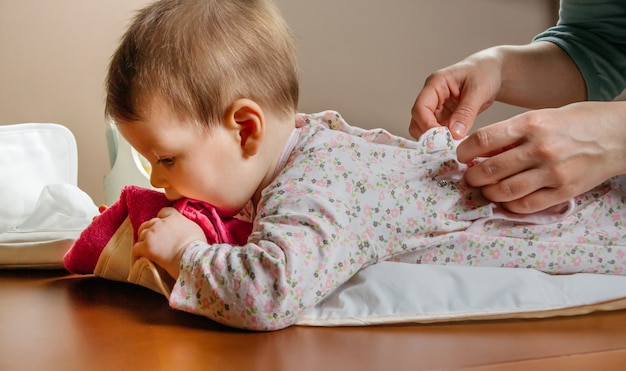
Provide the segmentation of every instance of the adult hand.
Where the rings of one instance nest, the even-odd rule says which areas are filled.
[[[431,127],[448,126],[456,139],[462,139],[472,128],[477,115],[489,107],[495,100],[514,105],[533,109],[553,107],[559,107],[586,99],[586,86],[581,74],[576,65],[565,51],[551,42],[537,42],[520,46],[496,46],[476,53],[456,64],[438,71],[427,78],[423,89],[419,94],[412,109],[412,117],[409,132],[416,139]]]
[[[483,161],[467,170],[465,178],[469,185],[482,188],[483,195],[489,200],[500,203],[511,212],[528,213],[539,211],[566,201],[572,197],[585,192],[613,176],[626,173],[626,122],[626,102],[584,102],[571,104],[557,109],[546,109],[526,112],[510,119],[478,129],[458,146],[457,153],[459,161],[467,163],[478,157],[488,157]]]
[[[190,243],[198,240],[206,242],[206,238],[202,229],[195,223],[186,218],[175,209],[170,207],[167,207],[160,210],[156,218],[153,218],[145,222],[139,227],[138,234],[138,240],[133,247],[133,257],[144,256],[163,268],[175,279],[179,277],[179,271],[180,261],[185,250]]]
[[[428,129],[439,126],[447,126],[457,140],[465,137],[473,125],[477,115],[489,107],[495,100],[501,88],[501,61],[493,50],[488,49],[473,55],[458,63],[435,72],[427,78],[424,87],[417,97],[412,110],[412,118],[409,129],[410,134],[416,139]]]

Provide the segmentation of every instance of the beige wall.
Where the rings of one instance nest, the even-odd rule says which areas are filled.
[[[417,93],[429,73],[456,61],[478,49],[501,43],[522,44],[554,21],[553,0],[404,0],[379,1],[347,0],[277,0],[295,33],[300,55],[302,76],[301,111],[312,112],[327,109],[337,109],[352,123],[366,127],[383,126],[395,133],[406,136],[410,108]],[[108,60],[133,10],[150,1],[146,0],[0,0],[0,124],[27,122],[58,122],[70,127],[77,139],[79,155],[79,184],[98,204],[104,200],[102,181],[109,167],[104,134],[103,105],[103,82]],[[518,113],[519,109],[499,105],[479,118],[482,125]]]

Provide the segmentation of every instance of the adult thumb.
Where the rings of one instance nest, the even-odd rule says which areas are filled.
[[[449,128],[452,134],[455,139],[461,139],[465,137],[468,133],[472,127],[478,114],[478,110],[474,108],[473,102],[462,102],[451,115],[449,123]]]

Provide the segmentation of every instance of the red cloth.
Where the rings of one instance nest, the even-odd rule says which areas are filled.
[[[133,232],[133,241],[137,241],[137,232],[140,225],[144,222],[156,216],[163,207],[174,207],[183,215],[196,223],[204,230],[208,243],[227,243],[235,245],[245,244],[252,228],[252,224],[235,218],[221,218],[213,206],[203,202],[190,199],[181,199],[174,201],[170,201],[160,192],[136,186],[126,186],[121,192],[119,200],[109,207],[86,228],[64,256],[64,265],[68,272],[86,274],[93,273],[101,253],[110,239],[127,217],[129,217]]]

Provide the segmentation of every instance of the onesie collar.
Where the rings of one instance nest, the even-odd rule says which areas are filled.
[[[288,159],[296,144],[299,138],[300,133],[302,129],[298,127],[293,129],[285,144],[283,148],[280,156],[273,173],[272,178],[273,179],[282,171],[286,164]]]

